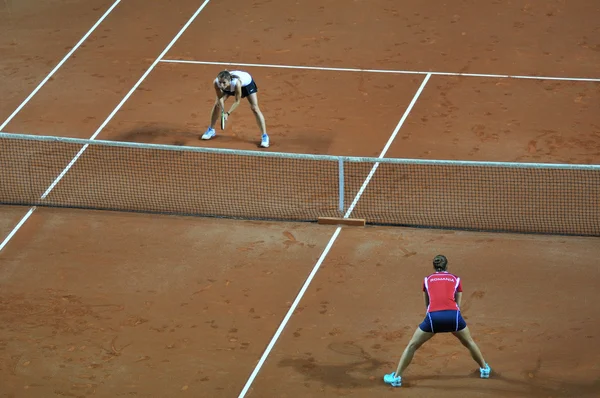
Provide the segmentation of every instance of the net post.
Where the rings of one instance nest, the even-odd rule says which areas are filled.
[[[344,212],[344,162],[342,157],[341,156],[338,160],[339,170],[338,175],[339,173],[339,210],[342,215]]]

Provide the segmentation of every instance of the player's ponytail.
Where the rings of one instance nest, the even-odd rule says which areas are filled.
[[[447,258],[442,255],[438,255],[434,257],[433,262],[434,269],[439,272],[440,271],[446,271],[447,267]]]

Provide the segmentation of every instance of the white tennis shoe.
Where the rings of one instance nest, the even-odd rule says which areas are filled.
[[[260,146],[264,148],[268,148],[270,144],[269,141],[269,136],[267,134],[263,134],[262,137]]]
[[[216,134],[216,132],[214,128],[208,128],[201,138],[204,140],[207,140],[213,138]]]

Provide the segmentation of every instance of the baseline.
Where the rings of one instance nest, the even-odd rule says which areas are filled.
[[[399,70],[373,69],[351,68],[329,67],[291,65],[260,64],[250,63],[240,63],[220,62],[204,61],[166,59],[159,61],[165,63],[173,63],[230,66],[257,67],[287,69],[296,69],[345,72],[380,73],[397,74],[426,75],[449,76],[472,77],[497,78],[522,79],[539,80],[573,81],[584,82],[600,82],[600,78],[563,77],[551,76],[517,75],[487,74],[452,72],[421,71]]]

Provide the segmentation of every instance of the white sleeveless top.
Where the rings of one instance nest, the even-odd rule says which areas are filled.
[[[244,87],[248,85],[252,82],[252,77],[249,73],[242,71],[230,71],[230,74],[236,76],[232,76],[231,85],[232,91],[235,86],[236,86],[238,78],[241,82],[241,86]],[[215,83],[218,83],[218,78],[215,78]]]

